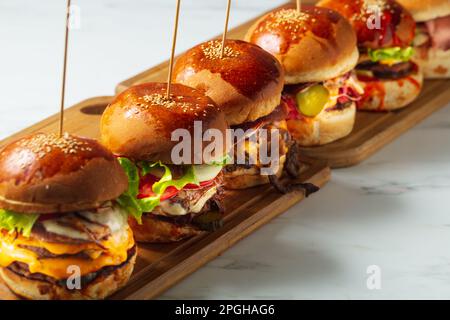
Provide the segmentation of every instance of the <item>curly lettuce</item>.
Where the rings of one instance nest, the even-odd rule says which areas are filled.
[[[169,167],[159,162],[154,163],[140,162],[136,165],[131,160],[121,157],[118,160],[128,177],[129,183],[128,190],[118,198],[117,202],[135,218],[138,223],[142,223],[142,214],[146,212],[150,212],[160,204],[161,198],[167,188],[174,187],[179,191],[189,184],[200,185],[200,181],[196,175],[193,166],[189,166],[185,174],[180,179],[173,179],[172,173]],[[140,173],[144,176],[152,172],[155,169],[162,169],[163,173],[159,180],[153,184],[152,189],[154,195],[146,198],[136,199],[139,193]]]
[[[402,48],[398,47],[391,47],[393,48],[373,49],[368,49],[368,54],[371,61],[376,62],[381,62],[385,61],[390,62],[404,62],[409,61],[414,54],[414,50],[413,47]]]
[[[18,213],[4,209],[0,209],[0,229],[4,229],[11,233],[14,232],[18,232],[24,236],[29,237],[31,233],[32,228],[39,217],[39,214],[28,214]]]

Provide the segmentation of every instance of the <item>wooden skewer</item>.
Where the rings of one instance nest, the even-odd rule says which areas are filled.
[[[231,6],[231,0],[228,0],[226,12],[226,16],[224,30],[222,38],[222,42],[220,58],[222,59],[224,54],[225,48],[225,43],[227,36],[229,19]]]
[[[300,12],[301,12],[301,0],[297,0],[297,11]]]
[[[173,35],[172,42],[171,55],[169,65],[169,71],[167,83],[167,94],[166,98],[170,100],[171,94],[171,87],[173,68],[174,58],[176,45],[178,28],[179,15],[180,7],[181,0],[177,0],[176,13],[175,18]]]
[[[59,136],[62,137],[64,128],[64,114],[65,94],[66,80],[67,62],[69,34],[70,9],[71,4],[71,0],[67,0],[66,16],[65,37],[64,55],[63,70],[62,81],[61,98],[60,107],[59,130]]]

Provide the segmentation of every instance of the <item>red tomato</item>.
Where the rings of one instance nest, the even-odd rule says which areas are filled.
[[[139,193],[137,197],[139,199],[140,199],[153,196],[156,194],[152,191],[152,188],[153,184],[160,180],[159,179],[159,178],[150,174],[149,174],[140,179]],[[171,186],[167,188],[166,188],[165,192],[162,194],[160,200],[162,201],[175,197],[178,193],[179,192],[175,187]]]
[[[183,188],[186,189],[194,189],[201,188],[205,187],[210,186],[213,184],[215,179],[210,180],[201,182],[199,186],[194,184],[188,184]]]

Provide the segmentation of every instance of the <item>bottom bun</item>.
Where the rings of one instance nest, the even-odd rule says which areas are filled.
[[[421,67],[425,78],[429,79],[450,78],[450,50],[445,51],[440,49],[430,48],[416,48],[416,52],[415,57],[416,61]]]
[[[129,223],[135,237],[136,241],[146,243],[168,243],[180,241],[189,238],[198,234],[202,231],[190,224],[183,224],[170,221],[170,218],[164,219],[151,214],[144,214],[142,217],[142,224],[138,224],[134,218],[129,218]]]
[[[7,268],[0,268],[0,275],[10,290],[20,297],[32,300],[99,300],[104,299],[112,294],[126,285],[133,271],[138,249],[134,248],[133,254],[129,256],[128,260],[119,266],[115,267],[105,267],[104,272],[86,285],[80,290],[71,290],[65,287],[45,281],[40,280],[30,279]]]
[[[224,174],[224,185],[226,189],[244,189],[270,183],[268,175],[261,175],[259,170],[255,167],[247,169],[240,168],[233,172]],[[280,164],[276,176],[281,177],[284,168],[284,164],[286,160],[286,155],[280,156]]]
[[[406,106],[415,100],[421,92],[423,81],[423,75],[421,71],[416,74],[399,79],[391,80],[359,81],[365,91],[362,99],[358,103],[358,110],[383,111],[390,111],[402,108]]]
[[[340,110],[323,111],[317,116],[313,118],[293,119],[287,121],[289,131],[298,144],[305,147],[312,146],[317,146],[327,144],[342,138],[350,134],[354,127],[356,112],[356,106],[354,102],[350,106]]]

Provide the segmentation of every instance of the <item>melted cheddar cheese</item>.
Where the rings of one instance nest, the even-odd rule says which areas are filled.
[[[127,253],[134,245],[133,234],[128,226],[126,229],[116,232],[110,237],[98,245],[93,243],[81,244],[67,244],[43,242],[30,238],[26,238],[22,236],[13,237],[12,235],[3,236],[0,242],[0,267],[6,267],[15,262],[21,262],[27,264],[31,273],[40,273],[49,276],[58,280],[65,279],[73,274],[68,272],[68,266],[78,266],[82,276],[99,270],[104,267],[119,265],[127,260]],[[29,246],[43,248],[56,255],[68,254],[71,255],[82,252],[87,253],[91,259],[85,259],[74,257],[39,258],[35,252],[22,247],[23,246]]]
[[[234,155],[235,161],[240,160],[236,157],[240,154],[241,155],[246,154],[251,155],[255,158],[251,160],[257,163],[251,163],[256,165],[257,167],[261,167],[260,159],[259,155],[260,145],[261,142],[257,136],[257,139],[247,137],[242,143],[237,143],[235,146],[236,150]],[[288,131],[287,127],[287,123],[284,119],[280,121],[276,121],[266,124],[264,128],[269,131],[273,129],[274,130],[283,130]],[[288,150],[287,148],[286,141],[284,141],[280,134],[279,149],[280,147],[279,154],[282,155],[286,154]]]

